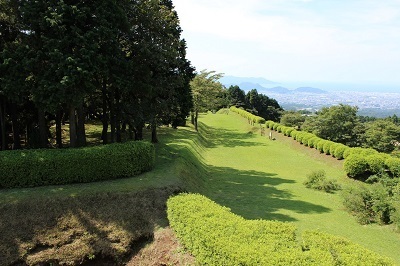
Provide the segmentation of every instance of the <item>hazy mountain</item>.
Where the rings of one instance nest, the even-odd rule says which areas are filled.
[[[260,86],[265,86],[263,87],[273,84],[278,84],[275,82],[271,81],[264,78],[246,77],[226,76],[225,76],[220,79],[220,82],[227,87],[231,86],[232,85],[236,85],[240,86],[241,83],[247,84],[249,83]]]
[[[241,82],[243,83],[237,84],[241,89],[245,91],[249,91],[253,89],[256,89],[258,91],[262,91],[266,89],[266,88],[257,83],[245,82]]]
[[[292,92],[294,91],[287,89],[289,88],[282,87],[280,86],[276,86],[278,87],[268,88],[263,91],[274,93],[283,94],[293,93]]]
[[[303,93],[308,93],[321,94],[325,94],[329,92],[316,88],[310,87],[300,87],[296,89],[295,88],[294,92]]]

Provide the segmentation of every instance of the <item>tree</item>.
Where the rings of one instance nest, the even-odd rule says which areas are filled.
[[[372,122],[367,123],[364,136],[364,141],[363,146],[369,148],[373,148],[381,152],[385,152],[387,153],[392,152],[395,148],[396,143],[400,142],[400,127],[388,119],[379,119]]]
[[[279,121],[279,119],[283,110],[275,99],[270,98],[263,94],[259,94],[256,89],[251,89],[246,95],[246,106],[249,112],[264,118],[265,120]]]
[[[292,127],[296,127],[300,128],[305,121],[306,118],[307,117],[298,112],[292,111],[286,111],[282,116],[280,122],[282,125]]]
[[[242,107],[244,108],[246,105],[246,97],[245,93],[239,86],[235,85],[236,86],[230,86],[227,90],[228,97],[230,106],[234,106],[239,108]]]
[[[347,105],[341,104],[337,106],[327,107],[322,108],[316,115],[318,116],[308,117],[302,127],[303,130],[313,133],[319,137],[325,139],[344,144],[351,146],[357,146],[357,135],[356,130],[360,123],[357,116],[358,107],[354,107]]]
[[[215,110],[220,104],[219,100],[219,96],[223,91],[223,86],[218,80],[222,77],[222,73],[217,73],[213,71],[202,70],[201,72],[197,74],[191,82],[190,85],[192,92],[193,99],[192,122],[194,125],[197,132],[198,128],[198,116],[199,112],[204,112],[210,110]]]

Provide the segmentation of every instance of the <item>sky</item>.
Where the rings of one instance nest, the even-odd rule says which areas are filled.
[[[187,42],[187,57],[199,72],[203,69],[212,70],[232,76],[249,77],[261,77],[283,84],[318,86],[334,87],[347,86],[347,88],[376,88],[376,90],[400,92],[400,0],[236,0],[173,0],[174,5],[179,17],[182,30],[182,36]]]

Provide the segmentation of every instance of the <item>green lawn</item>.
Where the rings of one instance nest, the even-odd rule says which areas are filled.
[[[205,181],[206,185],[204,194],[218,203],[231,208],[233,212],[242,216],[247,219],[264,219],[295,222],[300,231],[308,229],[316,229],[333,234],[343,236],[372,250],[393,258],[400,266],[400,234],[393,232],[393,228],[389,226],[370,225],[366,226],[359,225],[354,218],[344,210],[340,193],[330,194],[308,189],[303,185],[306,175],[313,171],[322,169],[326,171],[329,178],[335,178],[344,186],[352,181],[345,176],[341,162],[308,148],[298,147],[296,143],[289,138],[274,132],[275,141],[273,141],[264,136],[260,136],[257,130],[248,125],[246,120],[230,111],[229,116],[223,113],[203,115],[200,119],[200,131],[204,137],[201,143],[207,148],[202,153],[208,174]]]
[[[115,253],[116,233],[122,244],[127,243],[118,248],[126,248],[131,240],[149,234],[149,230],[167,225],[163,211],[165,196],[178,190],[200,192],[220,204],[231,208],[233,212],[247,219],[267,219],[294,222],[300,231],[308,229],[316,229],[336,235],[343,236],[372,250],[392,258],[400,265],[400,234],[394,232],[392,227],[375,225],[360,226],[351,215],[344,211],[340,194],[329,194],[308,189],[302,184],[307,174],[315,170],[325,169],[329,178],[336,178],[343,185],[353,182],[345,176],[341,162],[300,145],[288,138],[274,132],[275,141],[259,135],[259,130],[248,125],[246,120],[233,113],[222,113],[202,115],[199,120],[200,134],[195,133],[191,127],[177,129],[161,128],[159,132],[160,143],[156,145],[157,155],[155,170],[136,177],[96,183],[23,189],[0,190],[0,210],[4,216],[0,217],[0,231],[9,235],[0,235],[0,257],[10,251],[33,257],[40,255],[48,249],[59,253],[64,242],[66,248],[72,242],[80,245],[90,251]],[[78,232],[63,229],[63,221],[72,227],[75,221],[79,228]],[[145,216],[145,227],[141,221],[141,212],[154,211],[156,215],[147,212]],[[76,254],[78,259],[91,254]],[[47,236],[60,239],[50,241]],[[162,196],[157,199],[157,194],[164,191]],[[9,231],[10,227],[20,229]],[[142,193],[150,188],[146,195]],[[75,219],[70,223],[71,215]],[[19,254],[11,254],[14,258]],[[48,215],[48,220],[42,217]],[[42,204],[47,207],[36,206]]]

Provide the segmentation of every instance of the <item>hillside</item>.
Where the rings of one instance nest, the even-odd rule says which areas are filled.
[[[125,263],[133,256],[132,265],[137,265],[146,260],[164,264],[184,265],[193,260],[182,259],[184,255],[176,251],[179,246],[165,252],[165,247],[177,242],[169,231],[161,231],[167,228],[165,201],[171,195],[181,191],[199,192],[221,205],[231,208],[232,212],[249,220],[256,219],[276,220],[294,223],[299,231],[315,229],[347,238],[380,254],[393,258],[400,266],[400,258],[397,254],[400,249],[400,236],[390,228],[377,225],[360,226],[351,215],[344,211],[339,194],[328,194],[308,189],[302,184],[307,174],[315,170],[324,169],[330,178],[336,178],[344,187],[349,181],[342,169],[342,162],[300,145],[283,135],[274,133],[275,142],[259,134],[259,128],[250,126],[245,119],[233,113],[220,112],[216,114],[202,114],[199,120],[199,134],[190,127],[177,129],[163,128],[159,131],[160,143],[156,145],[157,153],[156,167],[153,171],[136,177],[119,180],[76,185],[7,190],[0,191],[1,231],[8,233],[0,235],[0,262],[5,256],[22,257],[26,261],[34,262],[47,261],[51,258],[55,261],[69,261],[91,263],[109,261],[109,266],[116,262]],[[146,249],[140,251],[145,244],[154,243]],[[71,252],[71,247],[79,247],[76,253]],[[20,228],[17,232],[8,228]]]

